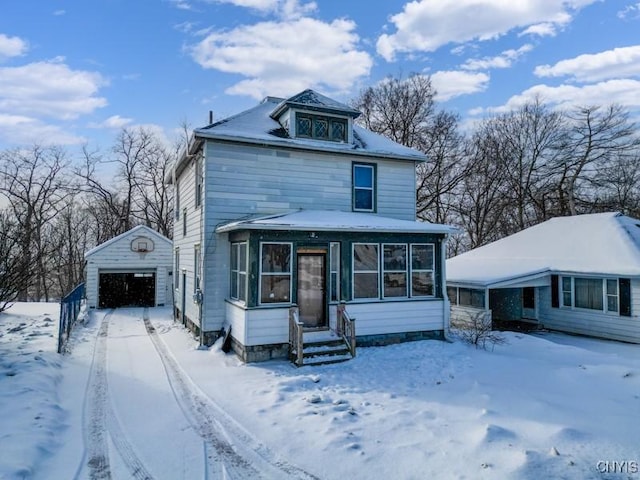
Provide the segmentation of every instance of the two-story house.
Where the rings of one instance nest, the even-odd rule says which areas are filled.
[[[357,345],[374,345],[416,339],[442,337],[447,326],[448,310],[445,300],[444,254],[450,227],[416,221],[416,164],[426,160],[423,154],[355,125],[359,111],[308,89],[288,99],[268,97],[251,109],[194,131],[188,150],[174,167],[172,182],[175,186],[174,277],[176,316],[200,335],[203,343],[210,344],[223,328],[231,329],[231,347],[246,362],[287,356],[291,349],[291,307],[295,305],[295,323],[302,326],[305,334],[337,328],[341,301],[351,319],[355,318]]]

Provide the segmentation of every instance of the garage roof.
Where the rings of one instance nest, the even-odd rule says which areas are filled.
[[[87,251],[84,255],[85,259],[99,251],[117,242],[122,239],[130,236],[141,235],[149,236],[160,241],[165,242],[171,245],[172,241],[149,227],[143,225],[139,225],[93,248]]]

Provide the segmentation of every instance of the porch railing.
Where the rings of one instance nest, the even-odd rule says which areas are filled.
[[[303,351],[304,347],[303,342],[303,323],[299,319],[299,308],[295,305],[289,308],[289,347],[290,351],[289,353],[292,361],[298,366],[303,366]]]
[[[80,313],[81,305],[84,294],[84,288],[85,284],[81,283],[62,299],[60,303],[60,312],[58,336],[58,353],[63,353],[67,341],[70,335],[73,326],[76,322]]]
[[[350,317],[347,311],[345,302],[339,302],[337,309],[337,332],[345,341],[350,351],[352,357],[356,357],[356,335],[355,318]]]

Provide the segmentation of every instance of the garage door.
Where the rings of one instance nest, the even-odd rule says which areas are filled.
[[[151,272],[119,272],[115,273],[109,272],[101,272],[99,275],[99,290],[98,295],[100,308],[112,308],[134,306],[155,306],[155,273]]]

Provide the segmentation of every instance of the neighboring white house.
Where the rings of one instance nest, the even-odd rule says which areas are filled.
[[[160,306],[172,304],[171,276],[172,272],[172,241],[146,226],[137,226],[132,229],[92,249],[85,253],[86,267],[86,290],[87,306],[91,308],[110,308],[126,306]]]
[[[452,318],[464,318],[473,313],[481,311],[490,312],[493,319],[502,321],[523,320],[540,324],[550,329],[630,342],[640,343],[640,221],[618,213],[602,213],[555,218],[492,243],[447,260],[447,288],[452,307]]]
[[[187,152],[175,166],[170,181],[175,184],[174,277],[176,316],[198,333],[205,344],[213,342],[223,327],[231,327],[232,347],[243,360],[250,361],[286,356],[290,349],[290,307],[297,305],[305,333],[335,330],[338,302],[345,301],[347,312],[356,319],[358,345],[442,337],[449,312],[444,299],[444,250],[449,227],[416,221],[415,198],[416,164],[425,160],[424,155],[353,124],[360,112],[308,89],[288,99],[267,97],[256,107],[195,131]]]

